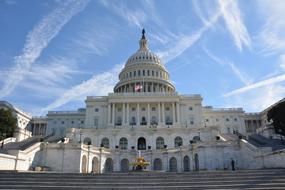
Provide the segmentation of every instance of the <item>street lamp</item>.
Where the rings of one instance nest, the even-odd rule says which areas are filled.
[[[82,141],[82,139],[81,138],[83,133],[82,132],[80,127],[79,131],[80,139],[79,138],[79,143],[83,142]]]

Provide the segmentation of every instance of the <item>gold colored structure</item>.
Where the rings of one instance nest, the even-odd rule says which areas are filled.
[[[149,167],[150,163],[151,162],[147,162],[144,158],[145,157],[139,156],[138,158],[137,156],[135,162],[129,164],[133,166],[133,170],[142,171],[140,170],[145,170],[148,165]]]

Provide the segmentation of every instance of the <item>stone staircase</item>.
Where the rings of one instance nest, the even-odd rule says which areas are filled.
[[[283,149],[285,148],[285,144],[283,144],[281,140],[277,139],[269,139],[261,135],[257,134],[252,134],[254,135],[249,136],[248,142],[256,146],[257,147],[271,147],[273,151]]]
[[[142,172],[95,174],[63,173],[54,173],[16,172],[0,172],[0,189],[80,189],[260,189],[285,189],[285,169],[265,169],[263,170],[250,170],[228,171],[214,171],[210,172],[206,171],[181,173],[163,172]]]

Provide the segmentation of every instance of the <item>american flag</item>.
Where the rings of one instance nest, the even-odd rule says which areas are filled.
[[[141,84],[137,84],[136,86],[135,84],[135,90],[136,92],[141,90],[143,87]]]

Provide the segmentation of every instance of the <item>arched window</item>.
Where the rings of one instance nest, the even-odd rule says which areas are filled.
[[[193,141],[198,142],[196,141],[200,141],[200,137],[198,136],[194,136],[193,139]]]
[[[146,139],[144,137],[140,137],[138,140],[138,150],[146,150]]]
[[[91,145],[91,139],[89,137],[85,137],[87,138],[84,138],[83,144],[90,145]]]
[[[174,141],[175,147],[176,148],[183,145],[183,141],[181,137],[177,136]]]
[[[110,147],[110,143],[108,138],[105,137],[102,139],[101,146],[105,148],[109,148]]]
[[[158,137],[156,140],[156,149],[163,149],[164,147],[164,139],[162,137]]]
[[[128,148],[128,142],[127,138],[124,137],[120,139],[119,144],[120,149],[125,150]]]

